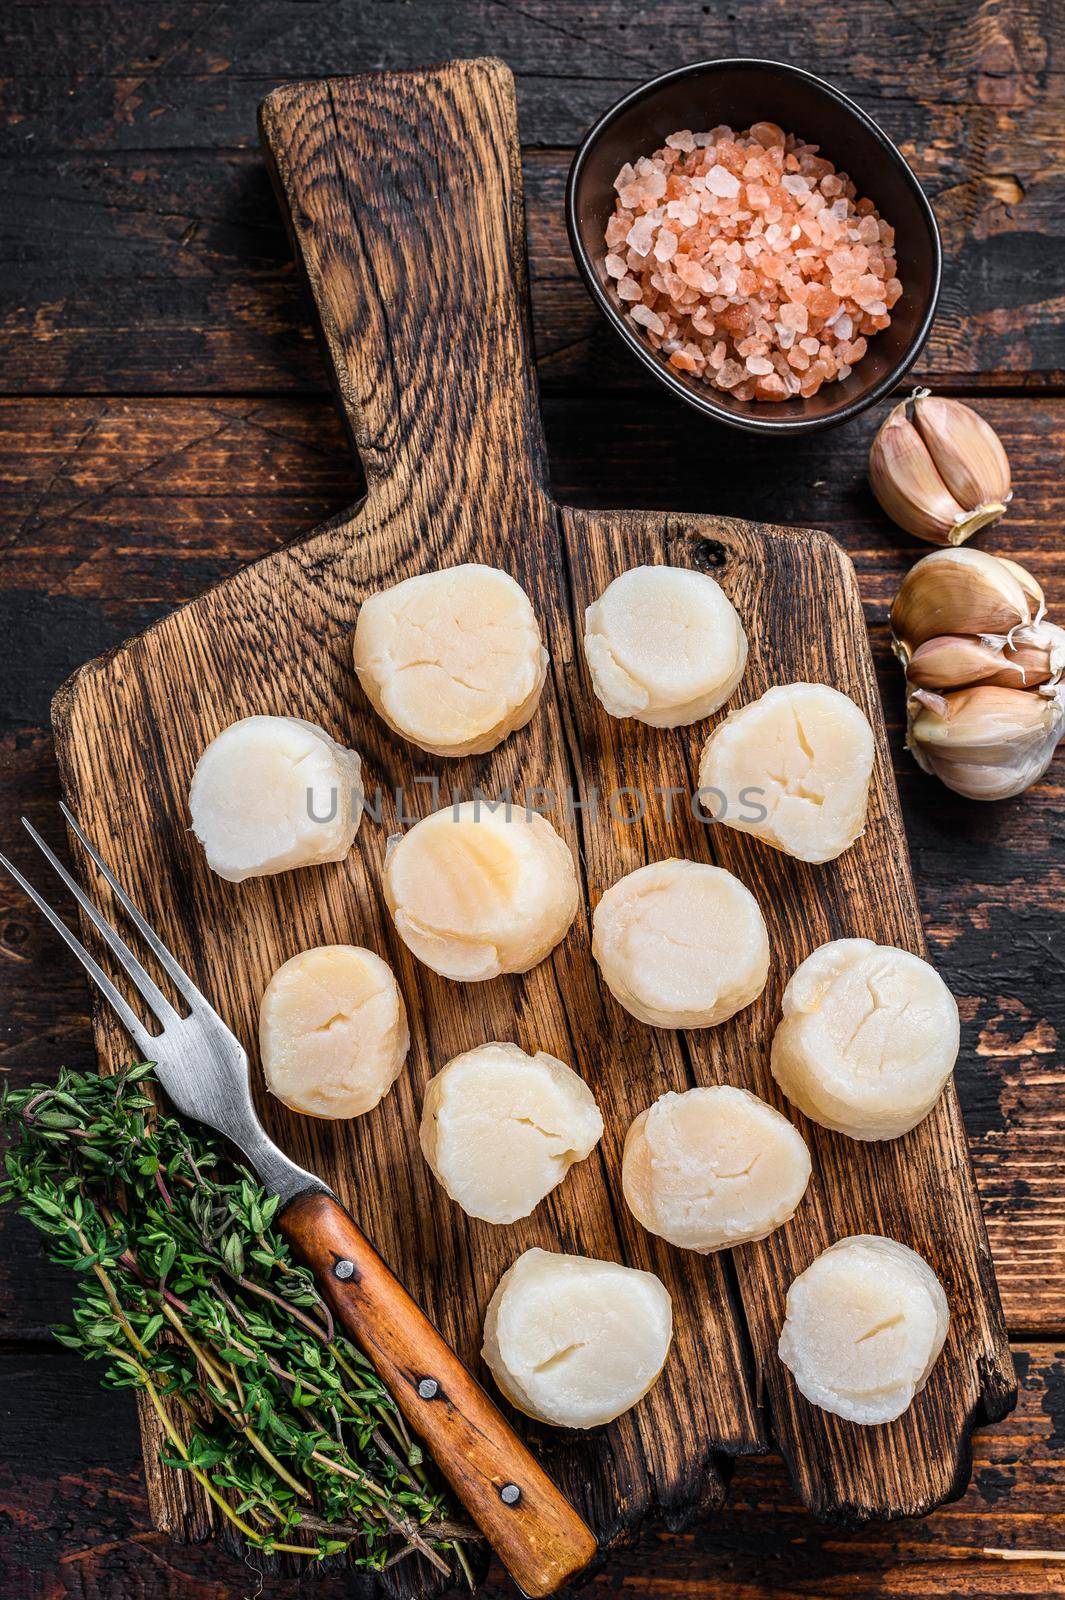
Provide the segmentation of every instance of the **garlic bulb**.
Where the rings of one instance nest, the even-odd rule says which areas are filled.
[[[872,489],[883,510],[896,524],[917,537],[934,544],[956,546],[1003,515],[1012,494],[1009,461],[996,433],[983,418],[963,403],[934,396],[919,388],[909,401],[903,401],[892,410],[875,437],[869,456],[869,476]]]
[[[908,688],[908,746],[921,767],[957,792],[974,799],[995,800],[1017,795],[1037,781],[1047,769],[1065,729],[1065,630],[1044,619],[1045,600],[1040,585],[1017,563],[974,549],[942,549],[922,558],[906,576],[891,610],[894,647],[905,668]]]

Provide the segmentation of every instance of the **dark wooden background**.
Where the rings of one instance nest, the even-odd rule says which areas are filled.
[[[653,1528],[590,1586],[590,1600],[634,1594],[681,1600],[752,1600],[756,1597],[1038,1597],[1065,1592],[1065,1099],[1062,1094],[1062,759],[1025,798],[986,808],[961,802],[918,772],[902,749],[900,685],[887,648],[885,618],[897,581],[920,550],[883,520],[863,480],[874,416],[816,440],[764,444],[719,431],[663,396],[608,339],[576,277],[561,221],[562,192],[572,147],[593,117],[646,76],[703,56],[762,53],[815,69],[855,96],[902,146],[933,196],[946,247],[946,288],[920,376],[940,389],[974,397],[1010,450],[1017,494],[1006,524],[980,541],[1030,565],[1065,618],[1065,494],[1060,463],[1065,409],[1065,110],[1061,0],[683,0],[323,0],[7,0],[0,17],[0,741],[2,846],[28,861],[12,821],[21,809],[55,838],[57,782],[48,724],[50,694],[71,670],[249,560],[284,543],[357,497],[360,471],[346,456],[255,139],[255,103],[280,80],[486,53],[502,55],[518,74],[535,330],[554,489],[573,504],[673,507],[826,527],[856,560],[877,656],[921,901],[933,954],[960,1003],[965,1032],[958,1079],[1022,1387],[1017,1413],[976,1440],[974,1480],[965,1498],[922,1522],[841,1534],[800,1513],[776,1458],[739,1463],[725,1512],[683,1537]],[[28,1225],[0,1218],[0,1593],[8,1600],[228,1600],[257,1593],[255,1573],[214,1547],[177,1548],[149,1527],[131,1400],[99,1391],[92,1375],[47,1339],[68,1301],[62,1274],[44,1264]],[[0,1069],[16,1083],[93,1060],[82,979],[4,881],[0,885]],[[350,1581],[311,1573],[300,1587],[267,1580],[265,1594],[338,1600]]]

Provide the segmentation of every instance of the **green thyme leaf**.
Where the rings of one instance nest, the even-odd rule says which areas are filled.
[[[310,1273],[293,1259],[275,1223],[279,1202],[204,1129],[193,1130],[154,1105],[150,1064],[140,1063],[108,1079],[62,1069],[56,1083],[0,1091],[0,1123],[9,1134],[0,1193],[40,1230],[49,1257],[74,1273],[72,1323],[53,1330],[58,1343],[97,1363],[107,1387],[139,1389],[167,1433],[160,1458],[169,1468],[193,1474],[249,1545],[262,1550],[281,1548],[316,1559],[346,1551],[354,1566],[376,1572],[415,1551],[454,1578],[471,1570],[456,1534],[456,1511],[403,1427],[393,1400],[358,1349],[336,1332]],[[322,1330],[318,1339],[308,1334],[307,1317]]]

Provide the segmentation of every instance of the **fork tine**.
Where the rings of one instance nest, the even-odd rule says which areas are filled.
[[[213,1016],[217,1014],[136,906],[85,833],[65,802],[60,801],[60,806],[66,821],[112,890],[116,898],[178,990],[194,1009],[198,1005]]]
[[[77,957],[117,1014],[120,1020],[133,1039],[144,1060],[153,1060],[156,1041],[130,1007],[123,996],[86,948],[35,889],[5,856],[0,853],[0,864],[21,887]]]
[[[124,969],[159,1022],[165,1028],[180,1020],[178,1014],[141,963],[70,874],[27,818],[23,817],[22,822],[30,836],[102,936],[109,949]]]

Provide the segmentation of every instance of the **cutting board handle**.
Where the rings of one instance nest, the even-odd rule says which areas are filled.
[[[504,63],[488,59],[450,63],[436,68],[285,85],[259,106],[260,136],[297,257],[304,270],[339,403],[373,495],[413,500],[426,519],[473,513],[483,519],[505,508],[491,503],[494,488],[516,470],[545,493],[546,462],[526,320],[526,266],[520,158],[513,79]]]

